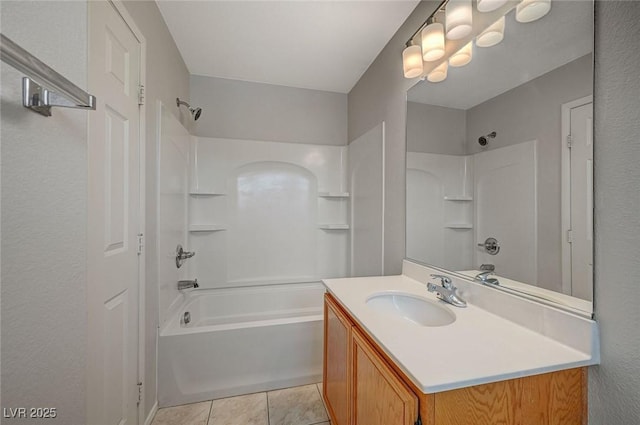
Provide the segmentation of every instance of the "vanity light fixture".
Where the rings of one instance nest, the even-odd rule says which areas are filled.
[[[447,76],[448,66],[448,61],[444,61],[427,75],[427,80],[433,83],[441,82],[445,80]]]
[[[445,4],[446,28],[446,38],[452,40],[458,40],[463,38],[470,34],[472,30],[472,0],[450,0]]]
[[[506,20],[504,16],[503,16],[476,37],[476,45],[479,47],[490,47],[495,45],[499,43],[503,40]]]
[[[472,56],[473,46],[473,42],[471,41],[454,54],[449,58],[449,65],[453,67],[460,67],[466,65],[471,62]]]
[[[441,59],[445,53],[445,41],[444,28],[443,24],[436,22],[431,17],[431,22],[421,31],[421,40],[423,59],[429,62]]]
[[[523,0],[517,5],[515,14],[517,22],[525,23],[532,22],[541,18],[549,12],[551,8],[551,0]]]
[[[414,78],[420,76],[423,72],[423,60],[422,53],[421,49],[419,45],[412,45],[405,48],[403,52],[403,69],[405,78]]]
[[[478,11],[483,12],[490,12],[496,10],[504,5],[507,1],[508,0],[477,0],[477,7]]]

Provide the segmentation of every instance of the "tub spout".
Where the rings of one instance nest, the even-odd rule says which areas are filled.
[[[197,279],[193,279],[195,280],[182,280],[178,281],[178,290],[182,290],[194,288],[198,288],[199,287]]]

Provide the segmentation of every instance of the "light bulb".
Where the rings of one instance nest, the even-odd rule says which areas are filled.
[[[430,72],[427,76],[427,80],[434,83],[441,82],[445,80],[447,76],[448,64],[449,62],[445,61]]]
[[[435,22],[426,26],[421,33],[421,39],[423,59],[426,61],[434,61],[443,57],[445,53],[445,47],[444,26],[440,23]]]
[[[404,74],[405,78],[414,78],[420,76],[423,72],[423,61],[420,46],[418,45],[412,45],[404,49],[403,54],[403,66]]]
[[[445,7],[446,23],[446,36],[448,39],[455,40],[462,39],[472,32],[472,0],[449,0]]]
[[[499,43],[503,40],[506,20],[504,16],[501,18],[486,29],[476,38],[476,45],[479,47],[490,47],[495,45]]]
[[[449,65],[453,67],[460,67],[466,65],[470,62],[472,58],[473,42],[469,42],[463,47],[455,53],[449,58]]]
[[[516,19],[518,22],[525,23],[532,22],[541,18],[549,12],[551,8],[551,0],[523,0],[516,6]]]
[[[507,1],[508,0],[477,0],[477,7],[478,11],[483,12],[490,12],[496,10],[504,5]]]

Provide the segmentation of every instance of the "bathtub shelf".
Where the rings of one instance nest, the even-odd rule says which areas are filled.
[[[469,196],[444,196],[444,200],[447,201],[473,201],[473,197]]]
[[[321,224],[317,226],[319,227],[317,228],[324,230],[349,230],[350,226],[347,224]]]
[[[193,224],[189,226],[189,232],[214,232],[227,230],[225,226],[212,224]]]
[[[193,197],[207,197],[222,196],[226,196],[226,193],[212,192],[190,192],[189,195]]]
[[[350,193],[348,192],[319,192],[317,197],[324,198],[348,198],[350,197]]]
[[[469,223],[446,223],[444,227],[450,229],[473,229],[473,225]]]

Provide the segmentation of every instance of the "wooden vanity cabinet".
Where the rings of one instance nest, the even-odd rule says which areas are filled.
[[[333,425],[414,425],[420,416],[421,425],[587,425],[587,379],[586,368],[577,368],[480,385],[432,394],[424,394],[420,390],[349,315],[330,294],[325,294],[323,397]],[[430,354],[425,353],[425,362]]]

